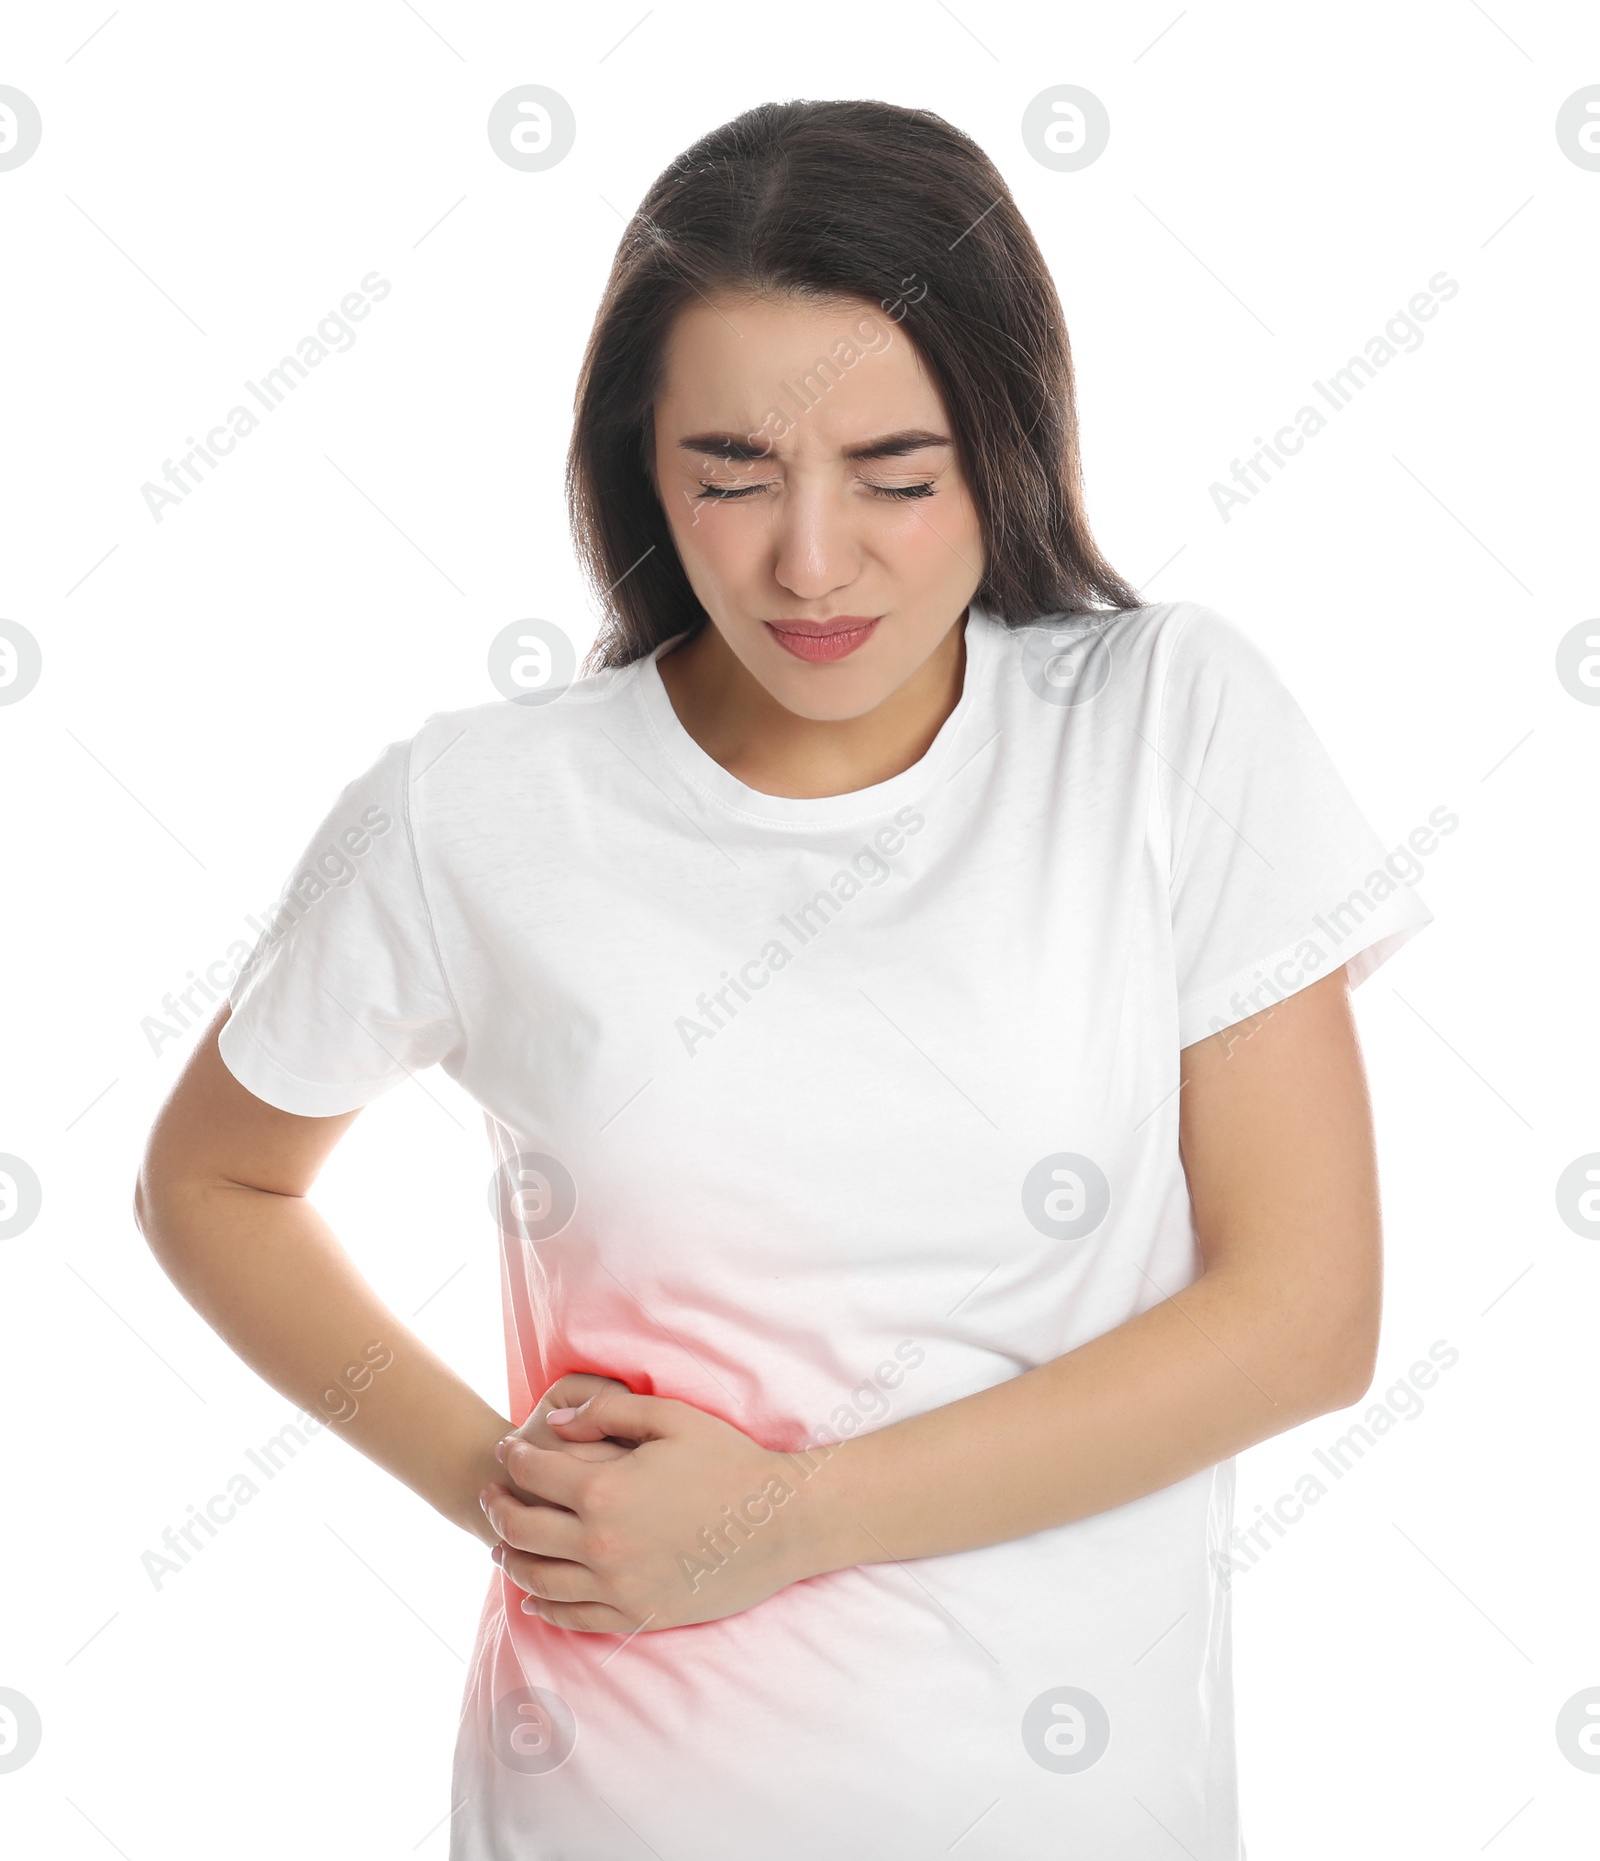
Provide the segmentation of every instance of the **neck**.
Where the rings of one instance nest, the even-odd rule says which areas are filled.
[[[740,661],[709,622],[656,663],[679,722],[700,747],[735,778],[766,795],[808,799],[848,793],[889,780],[921,759],[961,697],[966,665],[965,624],[954,625],[922,666],[870,712],[837,721],[801,717],[778,703]]]

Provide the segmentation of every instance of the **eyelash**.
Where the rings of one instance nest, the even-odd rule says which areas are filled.
[[[906,487],[889,487],[867,484],[867,488],[878,496],[891,499],[904,500],[925,498],[935,494],[933,484],[928,483]],[[766,489],[766,485],[732,488],[712,486],[701,480],[700,487],[701,495],[713,501],[730,501],[744,498]]]

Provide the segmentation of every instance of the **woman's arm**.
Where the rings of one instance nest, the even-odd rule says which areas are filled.
[[[1258,1015],[1181,1051],[1180,1143],[1204,1263],[1197,1282],[1086,1345],[992,1388],[839,1444],[801,1489],[803,1502],[783,1508],[801,1573],[952,1552],[1011,1539],[1128,1503],[1300,1423],[1360,1399],[1374,1372],[1381,1306],[1381,1226],[1370,1104],[1343,968]]]
[[[280,1111],[254,1096],[233,1077],[217,1051],[217,1032],[229,1015],[225,1004],[200,1042],[153,1126],[135,1190],[135,1220],[166,1273],[200,1315],[276,1390],[315,1415],[483,1543],[496,1540],[477,1498],[485,1483],[506,1478],[493,1449],[511,1425],[438,1357],[372,1292],[306,1196],[328,1154],[358,1113],[309,1118]]]

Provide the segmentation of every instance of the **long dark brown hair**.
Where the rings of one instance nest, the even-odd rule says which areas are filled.
[[[1070,347],[1059,297],[1039,248],[997,169],[973,140],[934,113],[879,101],[792,101],[759,105],[698,140],[657,178],[623,234],[581,366],[566,473],[569,513],[578,556],[602,603],[602,627],[588,660],[589,670],[628,664],[708,619],[683,570],[649,468],[666,338],[679,310],[720,290],[767,297],[867,300],[909,333],[944,397],[961,466],[980,518],[986,562],[975,603],[1004,621],[1138,607],[1138,595],[1111,569],[1093,541],[1084,510]]]

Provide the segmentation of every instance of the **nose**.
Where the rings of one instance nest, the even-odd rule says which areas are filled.
[[[774,538],[775,559],[772,566],[775,579],[799,599],[815,602],[856,581],[864,552],[854,533],[843,487],[828,485],[822,478],[791,474],[783,497]]]

